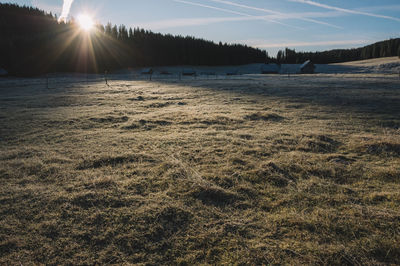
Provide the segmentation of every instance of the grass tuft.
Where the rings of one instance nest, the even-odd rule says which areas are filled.
[[[111,88],[102,83],[68,84],[59,83],[49,92],[33,80],[9,79],[0,82],[0,264],[101,265],[115,264],[120,265],[282,265],[400,265],[400,148],[398,127],[400,118],[398,79],[390,76],[360,75],[313,75],[284,77],[271,75],[219,80],[192,80],[155,82],[112,79]]]

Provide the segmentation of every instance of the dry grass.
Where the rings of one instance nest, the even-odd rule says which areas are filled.
[[[342,63],[338,63],[332,65],[352,66],[375,66],[383,64],[400,63],[400,58],[397,56],[393,57],[388,57],[378,58],[363,60],[348,62]]]
[[[395,78],[316,75],[295,77],[267,76],[228,80],[198,80],[179,82],[113,81],[110,88],[100,84],[66,84],[47,91],[42,85],[27,86],[20,82],[0,81],[0,264],[203,264],[400,264],[400,95]]]

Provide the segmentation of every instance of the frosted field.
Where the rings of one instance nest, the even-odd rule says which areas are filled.
[[[381,58],[334,64],[324,65],[316,64],[316,73],[321,74],[375,74],[398,75],[400,71],[400,58],[396,57],[389,57],[385,58]],[[249,74],[260,74],[263,64],[249,64],[251,65],[235,66],[209,67],[195,67],[189,66],[167,67],[157,67],[153,68],[156,75],[162,72],[167,72],[178,78],[178,73],[184,70],[191,70],[196,71],[197,74],[207,77],[211,78],[212,77],[211,73],[214,73],[221,78],[228,73]],[[299,73],[301,64],[283,64],[281,67],[281,74],[294,74]],[[128,73],[139,76],[141,69],[134,69],[132,70],[122,71],[122,73]],[[159,75],[161,79],[167,77],[169,75]]]
[[[0,264],[124,264],[233,264],[400,264],[400,95],[398,74],[367,74],[257,75],[184,77],[155,75],[151,82],[144,77],[130,73],[110,76],[108,87],[101,76],[85,75],[50,75],[48,90],[46,78],[24,79],[0,79]]]

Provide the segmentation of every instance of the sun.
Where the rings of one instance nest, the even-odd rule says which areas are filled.
[[[91,31],[93,28],[95,24],[94,21],[91,16],[90,16],[86,14],[81,14],[77,17],[77,21],[81,29],[87,32]]]

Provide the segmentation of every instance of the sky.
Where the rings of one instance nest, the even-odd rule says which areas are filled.
[[[240,43],[266,50],[271,56],[275,56],[277,51],[286,47],[300,51],[319,51],[332,49],[360,47],[382,40],[400,37],[400,0],[75,0],[71,5],[70,15],[76,17],[81,13],[89,13],[99,22],[103,24],[110,22],[118,25],[123,24],[130,28],[138,27],[158,32],[184,36],[188,35],[218,42]],[[31,5],[60,16],[64,0],[22,0],[6,1],[0,0],[0,3],[16,3],[22,5]]]

